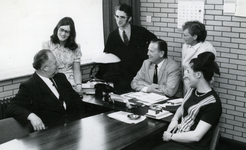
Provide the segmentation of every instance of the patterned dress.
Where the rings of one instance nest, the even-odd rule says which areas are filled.
[[[61,44],[56,44],[52,43],[49,39],[49,41],[47,41],[42,44],[42,48],[44,49],[48,49],[52,51],[55,56],[57,60],[58,66],[58,72],[63,73],[65,74],[69,82],[74,86],[75,84],[73,70],[73,66],[74,62],[80,62],[81,60],[82,55],[80,47],[80,45],[79,44],[77,49],[73,51],[60,45]]]

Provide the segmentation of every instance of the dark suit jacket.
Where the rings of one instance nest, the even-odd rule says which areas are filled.
[[[73,89],[71,85],[66,78],[64,74],[60,73],[56,74],[53,78],[58,86],[58,91],[60,95],[66,103],[66,111],[64,108],[62,102],[58,99],[56,97],[43,80],[35,73],[27,80],[20,85],[19,90],[16,96],[8,107],[7,110],[7,114],[9,117],[13,117],[18,121],[23,124],[28,123],[27,118],[29,114],[33,112],[42,119],[43,123],[47,126],[52,126],[65,123],[65,120],[70,120],[70,121],[78,119],[83,115],[83,105],[82,101],[80,97]]]
[[[147,59],[147,55],[149,42],[153,39],[157,38],[155,35],[143,27],[131,25],[131,35],[130,39],[129,44],[128,46],[125,45],[121,38],[119,33],[119,29],[114,30],[114,31],[109,34],[108,39],[105,46],[104,52],[110,53],[114,54],[120,58],[122,60],[118,63],[114,64],[102,65],[99,67],[99,71],[96,76],[97,77],[103,79],[105,76],[114,74],[118,74],[119,76],[114,81],[116,89],[123,90],[129,90],[131,89],[130,84],[133,78],[141,67],[142,64],[145,59]]]

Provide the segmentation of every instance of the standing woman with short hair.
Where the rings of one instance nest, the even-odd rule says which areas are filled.
[[[53,33],[54,34],[50,36],[50,40],[43,43],[42,48],[45,49],[50,49],[54,54],[57,60],[58,64],[58,72],[63,73],[64,73],[69,81],[73,87],[78,93],[82,93],[82,87],[81,83],[82,81],[82,77],[80,69],[80,63],[82,55],[80,47],[81,46],[77,44],[75,40],[76,36],[76,34],[74,22],[71,17],[64,17],[64,18],[60,20],[54,29]]]
[[[210,42],[206,41],[207,33],[207,29],[206,31],[205,25],[198,21],[188,21],[182,26],[183,32],[183,38],[185,42],[182,47],[182,70],[186,70],[185,69],[189,64],[190,60],[197,57],[200,53],[207,51],[208,51],[212,52],[215,56],[216,58],[216,51],[212,44]],[[187,91],[189,87],[187,81],[184,80],[184,87],[183,85],[184,91],[184,96]],[[211,83],[213,83],[213,80],[211,80]]]
[[[207,150],[211,141],[214,129],[218,125],[222,111],[222,108],[220,99],[216,92],[211,88],[210,83],[214,74],[220,74],[218,65],[215,61],[215,55],[211,52],[204,52],[199,54],[197,58],[194,58],[190,61],[189,66],[187,66],[184,72],[184,78],[189,80],[189,88],[185,96],[181,106],[178,108],[167,129],[163,134],[163,139],[165,142],[161,145],[155,148],[154,150]]]

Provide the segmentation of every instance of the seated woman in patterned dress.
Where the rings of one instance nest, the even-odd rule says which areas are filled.
[[[188,80],[190,87],[185,96],[182,105],[179,107],[167,129],[163,134],[164,143],[153,150],[159,150],[163,149],[168,150],[204,150],[208,149],[212,136],[213,131],[219,122],[222,111],[221,103],[220,99],[217,94],[210,85],[210,82],[214,74],[220,74],[218,66],[215,61],[215,55],[211,52],[204,52],[199,54],[197,58],[192,59],[184,72],[184,76],[183,78]]]
[[[71,17],[64,17],[64,18],[60,20],[55,28],[54,27],[53,35],[50,36],[50,40],[43,43],[42,48],[44,49],[48,49],[52,51],[56,57],[58,64],[58,72],[63,73],[64,73],[71,84],[78,93],[82,94],[82,86],[81,81],[82,83],[82,77],[80,69],[80,62],[82,55],[80,47],[81,46],[77,44],[75,40],[76,36],[76,34],[74,22]]]

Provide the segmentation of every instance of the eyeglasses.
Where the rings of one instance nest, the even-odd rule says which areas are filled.
[[[114,15],[116,19],[122,19],[123,20],[129,18],[126,16],[122,16]]]
[[[65,32],[65,34],[70,34],[70,31],[65,30],[61,28],[59,28],[59,32]]]

